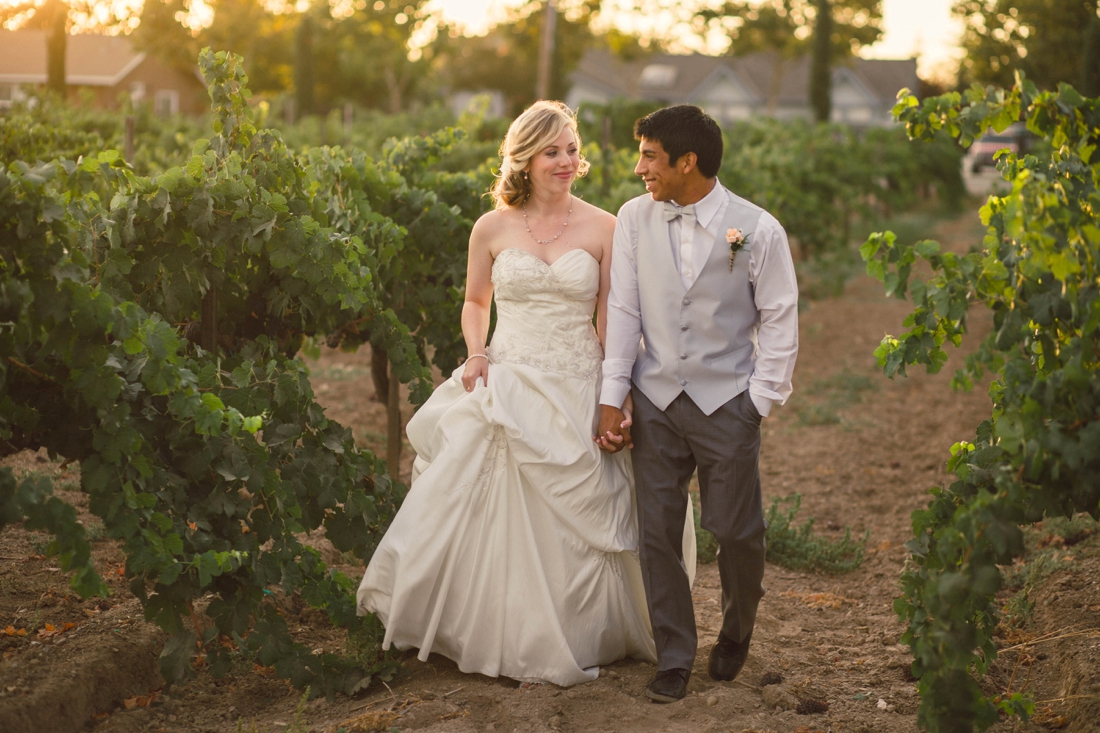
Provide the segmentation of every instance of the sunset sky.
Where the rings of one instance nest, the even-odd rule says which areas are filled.
[[[864,56],[870,58],[903,58],[919,56],[920,74],[938,76],[953,73],[960,54],[958,40],[961,33],[961,24],[950,14],[951,0],[884,0],[884,39],[877,44],[865,50]],[[523,0],[433,0],[433,5],[441,9],[446,18],[462,23],[471,32],[483,31],[506,5],[522,4]],[[638,20],[629,18],[628,25]]]
[[[926,77],[949,77],[954,71],[961,53],[957,45],[962,26],[950,13],[951,0],[883,0],[885,33],[881,42],[863,50],[863,56],[870,58],[894,58],[919,57],[919,72]],[[604,0],[606,22],[612,22],[627,30],[646,31],[650,29],[662,30],[671,27],[676,19],[676,10],[686,6],[671,0]],[[462,24],[469,33],[483,32],[494,20],[502,17],[505,7],[523,4],[524,0],[431,0],[431,6],[440,10],[447,19]],[[140,6],[141,0],[104,0],[97,6],[98,14],[109,17],[114,7]],[[615,9],[635,7],[641,2],[666,8],[663,12],[640,14]],[[193,21],[197,23],[209,22],[210,11],[201,0],[196,0]],[[703,50],[720,51],[721,47],[708,49],[695,42],[679,50]],[[0,0],[0,5],[14,4],[20,0]],[[300,0],[300,4],[307,4],[307,0]]]

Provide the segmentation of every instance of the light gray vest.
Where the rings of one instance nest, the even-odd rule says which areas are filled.
[[[690,289],[684,289],[673,255],[662,203],[645,194],[634,201],[638,209],[638,236],[636,259],[643,339],[632,372],[632,380],[658,408],[664,410],[681,392],[685,392],[707,416],[746,389],[755,364],[759,318],[749,277],[749,253],[754,241],[753,234],[763,209],[729,192],[729,200],[708,260]],[[747,242],[736,256],[732,273],[729,268],[729,247],[725,231],[736,227],[747,235]]]

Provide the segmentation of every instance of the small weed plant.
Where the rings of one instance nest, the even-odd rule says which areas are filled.
[[[810,518],[800,526],[794,526],[794,518],[801,504],[801,494],[774,499],[766,517],[768,525],[766,532],[767,554],[768,561],[790,569],[835,573],[847,572],[858,568],[862,562],[869,531],[860,540],[852,540],[850,529],[845,529],[844,536],[837,540],[831,540],[813,532],[814,519]],[[695,523],[697,562],[703,564],[715,561],[719,545],[713,534],[700,526],[700,504],[698,494],[693,492],[693,507]],[[785,512],[780,509],[781,504],[789,508]]]
[[[842,425],[847,423],[840,411],[862,402],[864,393],[874,388],[874,383],[870,377],[855,373],[846,368],[836,374],[814,381],[806,392],[816,401],[805,407],[800,407],[797,412],[799,423],[809,426],[818,425]]]
[[[844,535],[835,541],[813,533],[814,518],[809,518],[799,526],[795,526],[795,517],[800,507],[802,495],[796,493],[789,496],[774,499],[766,515],[768,526],[766,534],[768,561],[790,569],[819,571],[829,573],[840,573],[852,571],[862,565],[869,530],[859,540],[853,540],[850,528],[845,528]],[[785,511],[780,506],[788,507]]]
[[[1074,546],[1096,533],[1100,525],[1087,514],[1078,514],[1072,517],[1054,517],[1035,524],[1025,530],[1025,541],[1028,547],[1028,553],[1003,570],[1005,588],[1017,591],[1005,604],[1002,610],[1001,624],[1020,628],[1031,626],[1035,605],[1034,592],[1054,574],[1062,571],[1075,572],[1078,568]]]

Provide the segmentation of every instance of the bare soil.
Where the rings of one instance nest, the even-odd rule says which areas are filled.
[[[119,546],[104,538],[95,541],[95,560],[115,591],[108,599],[76,599],[53,558],[45,557],[47,537],[16,525],[0,531],[0,731],[62,733],[87,729],[111,733],[147,731],[394,731],[717,731],[737,733],[891,733],[916,730],[918,699],[907,647],[898,643],[903,630],[892,609],[910,533],[910,512],[927,504],[927,489],[950,480],[944,465],[952,442],[970,438],[991,407],[983,389],[954,394],[947,385],[958,357],[939,375],[916,373],[893,382],[882,377],[871,354],[884,333],[901,331],[908,304],[883,299],[880,284],[858,277],[839,298],[814,303],[801,315],[801,346],[793,398],[764,422],[761,460],[766,502],[798,492],[804,498],[797,522],[813,517],[815,530],[831,537],[870,531],[865,562],[851,574],[825,575],[768,565],[758,623],[746,669],[734,683],[715,683],[706,676],[706,654],[719,631],[719,581],[715,565],[701,565],[694,591],[701,645],[687,699],[670,705],[652,705],[642,694],[655,668],[629,659],[606,667],[595,682],[564,689],[549,685],[523,688],[513,681],[461,674],[449,660],[434,654],[426,664],[406,653],[401,674],[387,686],[376,684],[358,697],[308,701],[266,669],[243,663],[220,681],[201,671],[195,680],[166,688],[155,669],[164,634],[144,621],[119,572],[123,560]],[[1004,651],[985,683],[990,693],[1024,690],[1034,693],[1040,711],[1033,722],[1003,721],[996,731],[1096,731],[1100,712],[1100,533],[1087,529],[1067,540],[1039,526],[1027,531],[1033,549],[1053,557],[1050,572],[1033,574],[1029,596],[1035,609],[998,639]],[[352,427],[360,444],[384,455],[385,407],[374,399],[368,353],[325,352],[311,367],[316,392],[332,418]],[[20,471],[49,473],[95,531],[75,470],[62,468],[41,454],[23,453],[6,461]],[[287,606],[299,637],[313,648],[340,650],[343,640],[315,611]],[[982,230],[972,214],[939,226],[939,240],[960,252],[981,241]],[[352,575],[363,572],[329,550],[326,560]],[[401,470],[407,477],[411,456],[406,449]],[[980,315],[975,331],[989,328]],[[1017,590],[1003,592],[1006,604]]]

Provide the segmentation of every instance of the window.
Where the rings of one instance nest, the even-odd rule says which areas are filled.
[[[725,117],[730,120],[746,120],[750,118],[752,114],[752,110],[751,107],[745,104],[734,104],[727,106],[725,112],[726,112]]]
[[[131,100],[134,104],[141,102],[146,97],[146,86],[144,82],[137,81],[130,84],[129,88]]]
[[[176,90],[167,90],[163,89],[156,91],[155,96],[154,109],[157,115],[162,116],[169,116],[179,114],[179,92]]]
[[[717,120],[721,124],[728,123],[739,120],[746,120],[752,117],[753,110],[751,106],[744,104],[727,104],[710,100],[699,104],[706,113]]]
[[[852,123],[859,124],[865,124],[872,121],[874,114],[872,109],[868,107],[856,107],[847,110],[847,120]]]
[[[639,78],[639,84],[644,87],[663,88],[672,86],[677,77],[677,70],[674,66],[662,64],[650,64],[643,69]]]
[[[19,84],[9,83],[0,83],[0,109],[4,109],[12,107],[16,103],[27,101],[27,95]],[[28,107],[33,107],[37,100],[31,99],[28,103]]]

